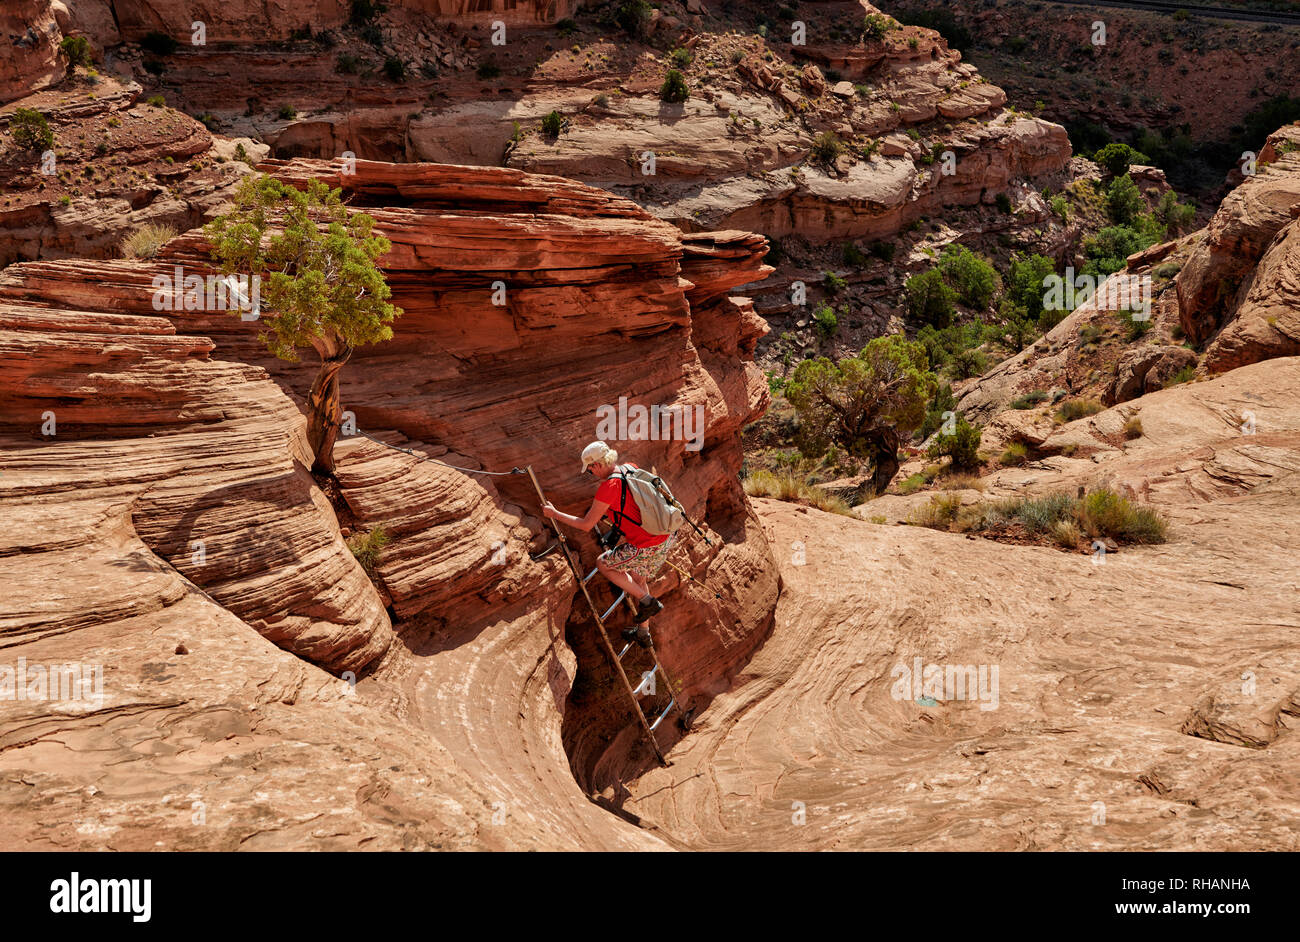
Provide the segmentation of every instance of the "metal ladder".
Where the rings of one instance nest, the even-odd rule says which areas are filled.
[[[622,590],[603,614],[594,600],[587,584],[599,570],[595,569],[583,576],[562,530],[556,521],[550,520],[551,525],[557,536],[560,548],[592,612],[599,630],[598,636],[606,652],[617,670],[643,732],[661,765],[669,765],[655,737],[655,731],[674,708],[680,709],[677,703],[677,691],[659,659],[652,640],[648,649],[656,669],[647,672],[638,685],[633,687],[623,663],[623,658],[637,642],[628,640],[617,654],[608,634],[605,622],[621,603],[626,602],[629,609],[635,613],[635,603]],[[671,698],[669,703],[652,722],[642,709],[637,697],[652,681],[656,673],[661,675]],[[541,502],[545,504],[545,498],[531,465],[526,469]],[[690,714],[681,714],[685,724]]]

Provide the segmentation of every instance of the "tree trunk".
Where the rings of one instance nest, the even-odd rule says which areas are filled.
[[[333,475],[335,467],[333,448],[338,436],[341,419],[341,408],[339,398],[339,373],[350,357],[353,348],[341,343],[337,350],[329,354],[322,352],[322,362],[308,395],[308,439],[314,455],[313,473]]]
[[[879,496],[885,492],[897,473],[900,465],[897,455],[899,443],[897,434],[890,430],[878,436],[873,442],[874,448],[873,461],[874,465],[871,483],[875,495]]]

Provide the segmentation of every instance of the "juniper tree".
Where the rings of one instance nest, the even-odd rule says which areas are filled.
[[[930,370],[923,345],[896,335],[870,340],[859,356],[833,361],[823,357],[801,362],[786,386],[786,398],[796,410],[800,424],[800,446],[805,455],[820,456],[832,443],[856,458],[868,460],[873,464],[873,475],[860,490],[880,494],[886,490],[899,468],[898,449],[924,421],[927,406],[938,390],[938,379]]]
[[[357,347],[392,338],[391,322],[403,312],[387,302],[392,292],[374,261],[392,248],[389,240],[373,233],[374,218],[348,210],[340,192],[314,179],[303,191],[264,175],[245,178],[237,189],[234,210],[211,221],[205,230],[211,242],[211,256],[223,274],[247,274],[261,278],[262,339],[271,353],[285,361],[298,362],[300,348],[312,347],[320,357],[320,366],[307,398],[308,439],[314,455],[313,472],[333,473],[333,448],[340,426],[339,373]]]

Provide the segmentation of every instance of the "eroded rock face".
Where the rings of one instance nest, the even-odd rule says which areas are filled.
[[[1300,215],[1300,135],[1300,127],[1286,127],[1272,135],[1259,160],[1267,166],[1244,182],[1225,198],[1176,280],[1182,326],[1188,337],[1198,344],[1207,340],[1220,328],[1232,321],[1245,299],[1242,294],[1244,282],[1281,231]],[[1233,352],[1225,355],[1224,363],[1243,363],[1240,340],[1228,344]],[[1273,261],[1276,268],[1287,264],[1283,257]]]
[[[1196,366],[1197,358],[1194,352],[1184,347],[1168,345],[1146,345],[1125,353],[1119,359],[1113,384],[1105,397],[1105,402],[1111,405],[1129,400],[1164,387],[1165,383],[1182,369]]]
[[[357,163],[355,175],[316,160],[264,165],[287,180],[327,179],[372,213],[394,248],[382,261],[404,312],[391,343],[360,351],[343,375],[343,401],[363,433],[338,445],[342,524],[357,534],[382,525],[391,538],[370,582],[344,545],[339,518],[306,470],[300,403],[315,367],[270,359],[249,324],[226,312],[156,309],[155,277],[206,270],[202,235],[182,235],[152,261],[31,262],[9,267],[0,285],[4,540],[0,571],[15,586],[0,619],[30,661],[67,657],[64,635],[76,631],[80,650],[110,659],[108,710],[131,697],[152,697],[153,713],[112,730],[124,755],[162,723],[189,731],[168,750],[204,758],[178,767],[151,755],[101,770],[84,753],[104,747],[95,711],[59,720],[57,754],[37,743],[3,751],[5,766],[68,787],[40,822],[21,813],[28,789],[6,790],[6,835],[20,845],[144,847],[145,832],[182,846],[434,846],[655,848],[663,845],[589,803],[578,788],[637,772],[652,759],[637,738],[621,691],[599,692],[608,672],[574,582],[557,553],[534,563],[527,552],[545,544],[536,496],[526,477],[474,475],[531,464],[554,503],[581,513],[593,489],[577,472],[579,449],[601,433],[629,459],[660,471],[714,544],[684,537],[673,561],[711,586],[707,592],[670,572],[657,588],[668,608],[654,623],[660,655],[688,700],[703,708],[767,637],[779,585],[768,547],[739,485],[739,428],[767,408],[768,389],[751,356],[766,326],[729,288],[767,273],[762,238],[736,231],[683,236],[627,201],[579,183],[507,169]],[[152,783],[134,794],[188,793],[222,808],[220,827],[190,835],[183,819],[138,825],[138,799],[118,799],[97,833],[75,831],[93,771],[96,788],[113,790],[118,772]],[[687,409],[691,435],[636,441],[598,431],[598,408],[620,400]],[[279,833],[231,805],[240,789],[265,791],[274,821],[295,820],[325,800],[347,823]],[[213,692],[230,710],[184,690],[216,657],[241,664],[249,682],[221,670]],[[185,771],[224,761],[244,770],[205,791]],[[0,736],[31,722],[31,708],[0,704]],[[314,666],[362,676],[355,693]],[[341,754],[349,767],[340,777],[315,774]],[[573,537],[587,568],[596,554],[590,539]],[[249,769],[253,749],[272,748],[274,760]],[[588,685],[582,699],[569,697],[577,676]],[[41,434],[48,411],[58,419],[55,434]],[[278,744],[284,739],[312,742],[296,752]],[[506,304],[491,303],[499,281]]]
[[[62,36],[58,28],[50,0],[7,0],[0,12],[0,103],[22,97],[57,80],[64,72],[58,49]]]
[[[1280,231],[1243,285],[1241,304],[1206,349],[1205,368],[1212,372],[1221,372],[1272,357],[1300,354],[1300,222],[1292,222]]]

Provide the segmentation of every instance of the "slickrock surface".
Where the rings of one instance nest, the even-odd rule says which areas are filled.
[[[673,767],[642,776],[623,808],[670,834],[679,846],[714,849],[1297,849],[1300,688],[1295,556],[1300,535],[1300,361],[1292,357],[1243,368],[1218,379],[1154,393],[1140,400],[1145,436],[1090,460],[1052,459],[1033,469],[999,472],[983,497],[1107,482],[1145,495],[1174,522],[1171,543],[1108,554],[1100,566],[1084,554],[1001,544],[913,527],[874,525],[769,500],[755,501],[784,580],[774,631],[735,687],[719,698],[673,754]],[[999,667],[997,709],[966,699],[921,705],[912,693],[895,700],[896,664],[912,669],[916,657],[925,664]],[[1085,421],[1118,429],[1123,405]],[[868,517],[883,503],[929,499],[916,496],[876,500],[857,509]],[[1240,434],[1241,409],[1256,412],[1255,435]]]
[[[1259,158],[1261,170],[1238,186],[1222,203],[1176,280],[1183,329],[1194,342],[1208,342],[1205,367],[1216,372],[1275,356],[1295,354],[1300,331],[1295,311],[1297,260],[1295,235],[1300,214],[1300,127],[1288,126],[1271,135]]]
[[[653,759],[628,731],[630,717],[558,555],[534,564],[526,554],[546,542],[527,478],[474,476],[356,437],[339,444],[342,522],[305,469],[299,402],[313,369],[272,360],[233,313],[157,310],[154,278],[205,269],[200,234],[175,239],[157,260],[19,263],[0,278],[4,536],[0,573],[13,590],[0,616],[8,662],[102,661],[106,699],[99,709],[0,699],[6,846],[367,847],[653,848],[667,845],[589,803],[578,785],[632,776]],[[739,428],[767,406],[767,388],[751,357],[765,326],[728,287],[765,275],[763,239],[736,231],[683,237],[630,202],[580,184],[503,169],[360,164],[342,183],[372,209],[394,250],[383,260],[404,313],[392,343],[359,352],[344,374],[343,400],[364,433],[461,468],[533,466],[552,500],[575,512],[589,502],[592,485],[577,474],[577,452],[597,434],[598,406],[630,401],[700,410],[692,440],[614,442],[629,459],[660,470],[715,544],[684,542],[674,559],[724,594],[724,600],[664,579],[669,611],[655,621],[661,656],[688,699],[703,708],[767,637],[779,585],[766,542],[738,484]],[[371,584],[342,542],[341,524],[358,532],[382,524],[392,537]],[[337,175],[337,167],[305,161],[267,167],[294,180]],[[207,825],[191,824],[192,801],[204,801]],[[505,306],[491,304],[495,281],[505,282]],[[41,434],[45,412],[55,412],[55,434]],[[588,566],[595,547],[576,541]]]

